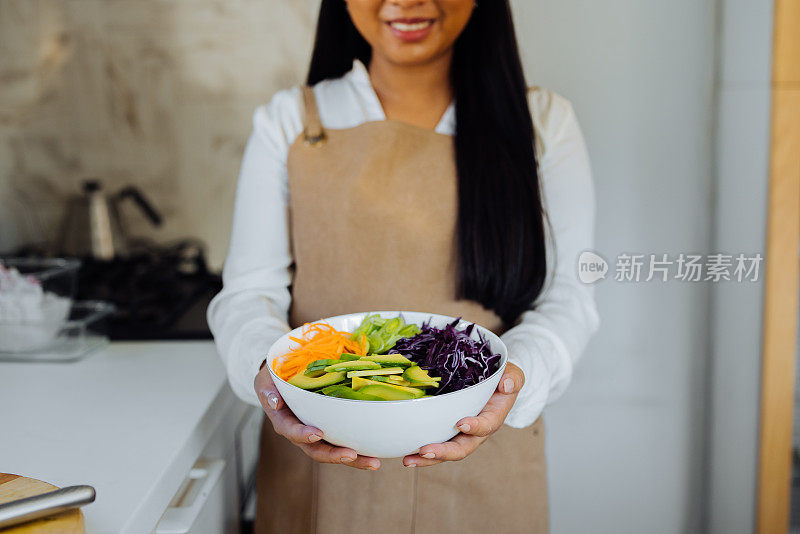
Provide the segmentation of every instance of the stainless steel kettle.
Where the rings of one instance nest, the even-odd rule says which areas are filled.
[[[124,199],[131,199],[155,226],[161,225],[162,218],[152,205],[135,186],[124,187],[113,195],[107,197],[99,180],[85,180],[82,187],[82,194],[69,199],[62,229],[62,236],[60,245],[61,253],[75,257],[91,257],[102,260],[110,260],[118,256],[126,256],[128,249],[128,235],[120,218],[119,205]]]

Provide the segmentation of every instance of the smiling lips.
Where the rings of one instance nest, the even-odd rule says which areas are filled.
[[[387,25],[394,36],[406,42],[412,42],[421,40],[428,36],[435,21],[434,19],[416,18],[402,18],[389,21]]]

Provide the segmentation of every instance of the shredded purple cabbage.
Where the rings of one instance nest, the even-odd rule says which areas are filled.
[[[429,322],[422,325],[420,333],[411,337],[399,339],[389,352],[402,354],[419,365],[424,369],[429,370],[431,375],[442,377],[440,387],[435,390],[436,395],[460,390],[475,384],[487,378],[498,369],[501,355],[492,353],[488,342],[482,334],[478,331],[478,341],[470,337],[475,325],[470,323],[464,330],[457,330],[455,326],[459,323],[460,318],[440,329],[430,326]]]

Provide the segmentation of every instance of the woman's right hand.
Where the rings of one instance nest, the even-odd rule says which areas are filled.
[[[264,411],[271,422],[275,432],[284,437],[298,447],[308,456],[316,462],[325,463],[340,464],[360,469],[377,470],[380,466],[380,461],[376,458],[358,455],[353,449],[335,446],[323,441],[324,436],[322,431],[314,427],[304,425],[285,404],[272,379],[268,369],[265,364],[259,372],[254,381],[255,390]]]

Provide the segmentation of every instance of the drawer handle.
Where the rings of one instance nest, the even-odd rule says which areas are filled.
[[[221,476],[225,466],[225,461],[220,459],[200,459],[190,471],[188,476],[181,485],[153,532],[155,534],[187,534],[205,505],[212,490]]]

